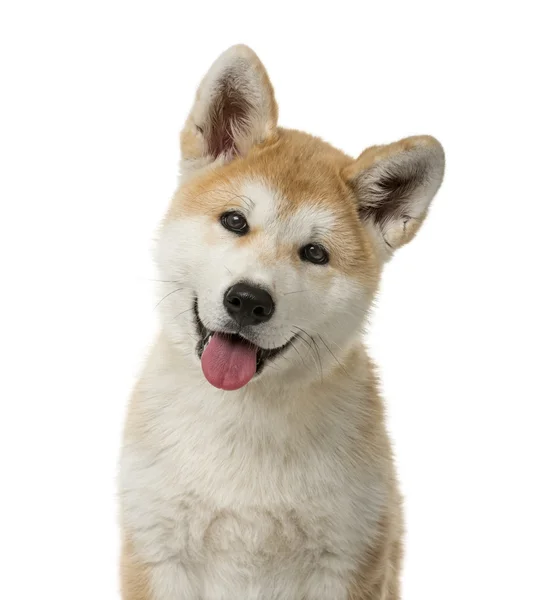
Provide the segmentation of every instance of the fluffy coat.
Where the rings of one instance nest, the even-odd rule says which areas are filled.
[[[444,166],[443,150],[435,139],[425,136],[367,149],[355,160],[314,136],[277,127],[278,109],[267,73],[256,55],[246,46],[235,46],[219,57],[202,82],[181,137],[182,161],[180,182],[160,231],[156,257],[161,281],[161,329],[130,402],[121,458],[122,590],[124,600],[225,600],[243,598],[262,600],[398,600],[402,544],[401,502],[376,379],[362,340],[367,313],[377,289],[381,271],[394,250],[414,237],[440,184]],[[238,330],[264,357],[266,351],[282,348],[247,385],[231,392],[213,387],[204,376],[199,362],[211,332],[229,332],[229,320],[221,299],[232,283],[247,280],[265,287],[274,298],[275,313],[268,323]],[[249,221],[249,234],[238,236],[222,227],[222,215],[233,209]],[[308,243],[326,248],[328,264],[309,264],[302,253]]]

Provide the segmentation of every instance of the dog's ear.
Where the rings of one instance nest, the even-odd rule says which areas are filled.
[[[444,170],[444,153],[442,147],[436,139],[428,136],[415,136],[388,145],[369,147],[351,164],[343,170],[343,176],[356,195],[360,217],[368,227],[373,228],[381,234],[389,252],[409,242],[414,236],[426,216],[428,208],[442,181]]]
[[[181,135],[182,158],[189,163],[201,160],[202,165],[219,158],[226,161],[246,154],[252,146],[273,136],[276,130],[278,115],[278,110],[274,96],[274,92],[265,68],[257,56],[248,46],[236,45],[225,51],[213,64],[199,86],[193,106]]]

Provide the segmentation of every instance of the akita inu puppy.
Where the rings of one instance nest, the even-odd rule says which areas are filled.
[[[181,179],[160,231],[156,257],[162,285],[161,329],[130,402],[121,460],[122,587],[124,600],[396,600],[399,596],[402,524],[401,503],[376,379],[361,334],[384,265],[395,249],[408,242],[420,227],[443,177],[444,152],[434,137],[412,137],[389,145],[369,147],[355,160],[316,137],[277,126],[278,110],[270,80],[258,57],[247,46],[234,46],[217,59],[201,83],[181,137]]]

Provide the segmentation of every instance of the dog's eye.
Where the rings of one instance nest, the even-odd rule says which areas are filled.
[[[239,235],[244,235],[249,232],[249,227],[247,222],[244,216],[237,212],[234,211],[225,213],[221,217],[221,223],[225,229],[229,230]]]
[[[325,264],[329,262],[329,256],[326,250],[321,245],[317,244],[309,244],[300,249],[300,255],[301,259],[315,264]]]

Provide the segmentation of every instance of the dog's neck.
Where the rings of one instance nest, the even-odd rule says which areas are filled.
[[[383,409],[377,393],[369,359],[361,342],[354,345],[339,363],[332,361],[323,367],[323,379],[318,369],[305,379],[293,380],[286,371],[264,374],[239,390],[230,392],[214,388],[204,378],[199,361],[191,360],[161,333],[152,351],[132,403],[137,405],[128,424],[128,432],[140,427],[145,444],[158,444],[167,439],[179,439],[187,430],[193,436],[191,427],[202,444],[212,443],[225,444],[225,439],[232,440],[247,452],[260,447],[272,455],[289,447],[296,448],[301,452],[317,440],[337,440],[339,444],[347,444],[362,436],[361,426],[378,428],[383,420]]]

